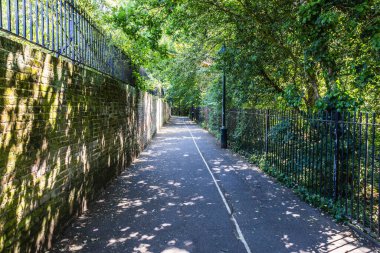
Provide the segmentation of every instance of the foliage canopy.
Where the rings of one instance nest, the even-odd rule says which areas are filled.
[[[198,106],[219,106],[221,73],[224,69],[227,74],[229,108],[294,108],[298,110],[339,110],[363,108],[369,110],[380,111],[380,104],[378,99],[380,75],[380,0],[307,0],[303,1],[285,0],[120,0],[109,6],[109,10],[103,19],[108,27],[115,35],[115,41],[125,49],[138,64],[143,65],[158,79],[166,85],[169,91],[169,96],[175,105]],[[223,43],[227,45],[226,53],[218,53]]]

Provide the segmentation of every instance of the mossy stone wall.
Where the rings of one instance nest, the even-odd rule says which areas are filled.
[[[152,137],[157,130],[169,117],[170,110],[166,103],[155,97],[138,91],[130,85],[118,81],[87,68],[73,64],[69,61],[55,57],[36,48],[16,42],[6,38],[0,38],[0,252],[37,252],[47,248],[51,245],[53,237],[71,218],[86,209],[88,201],[92,199],[98,191],[130,164]]]

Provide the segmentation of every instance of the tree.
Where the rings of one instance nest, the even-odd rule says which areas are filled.
[[[223,66],[228,74],[229,107],[262,108],[271,108],[292,107],[298,110],[314,110],[323,109],[322,102],[329,100],[330,107],[339,108],[346,103],[351,103],[344,108],[351,109],[362,107],[374,110],[380,110],[375,94],[379,92],[379,74],[380,26],[379,13],[380,5],[378,0],[359,1],[333,0],[312,0],[304,1],[282,0],[141,0],[129,0],[114,8],[110,19],[114,27],[121,30],[130,43],[129,50],[153,73],[170,87],[169,92],[174,99],[181,99],[183,103],[189,106],[194,104],[199,105],[206,101],[206,95],[212,97],[209,87],[217,84],[220,79],[219,74]],[[224,42],[228,49],[225,55],[221,57],[217,53]]]

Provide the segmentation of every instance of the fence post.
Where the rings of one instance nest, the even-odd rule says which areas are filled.
[[[338,111],[337,110],[334,114],[334,123],[335,121],[334,128],[334,155],[333,174],[333,197],[335,201],[337,199],[338,191],[338,182],[337,184],[338,179],[338,175],[339,159],[339,135],[338,131],[339,125],[339,116],[340,116]]]
[[[270,123],[269,120],[269,111],[268,108],[265,112],[265,118],[266,116],[265,121],[265,159],[267,159],[269,147],[268,140],[269,124]]]

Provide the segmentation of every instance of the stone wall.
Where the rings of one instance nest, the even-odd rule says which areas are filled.
[[[0,252],[33,252],[40,251],[50,246],[54,235],[74,216],[85,210],[89,200],[114,177],[127,167],[149,141],[160,126],[169,118],[170,110],[164,101],[145,93],[141,93],[131,86],[89,69],[55,57],[36,48],[4,38],[0,38],[0,218]]]
[[[139,109],[138,109],[140,117],[139,118],[139,130],[138,128],[139,134],[139,143],[140,147],[145,147],[150,141],[152,136],[163,124],[169,120],[170,114],[170,108],[167,103],[162,103],[160,99],[147,93],[143,93],[140,97]]]

